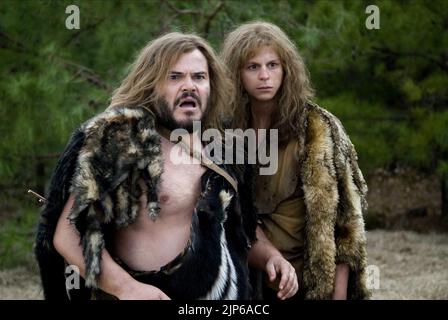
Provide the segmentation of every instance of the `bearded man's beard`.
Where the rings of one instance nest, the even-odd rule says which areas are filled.
[[[193,133],[193,121],[202,121],[207,118],[207,113],[209,109],[208,102],[204,112],[202,113],[201,118],[197,120],[192,120],[178,121],[173,117],[174,110],[170,110],[169,105],[165,98],[162,97],[156,100],[155,107],[155,111],[157,123],[172,131],[176,129],[186,129],[189,133]],[[197,108],[201,108],[203,110],[199,99],[197,99]],[[175,101],[174,106],[178,105],[177,101]],[[183,95],[182,98],[186,98]]]

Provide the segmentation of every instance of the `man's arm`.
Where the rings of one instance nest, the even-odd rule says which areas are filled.
[[[349,273],[349,268],[348,264],[338,264],[336,267],[335,281],[334,290],[332,298],[334,300],[346,300],[347,298],[347,289]]]
[[[271,282],[275,280],[279,274],[281,277],[279,284],[278,298],[283,300],[291,297],[297,293],[298,287],[297,276],[294,268],[281,254],[272,244],[267,238],[259,226],[257,226],[256,232],[257,240],[253,245],[249,252],[248,261],[250,265],[259,269],[266,271]]]
[[[114,261],[106,249],[103,249],[101,259],[101,271],[98,281],[99,287],[104,291],[115,296],[120,299],[147,300],[145,299],[166,300],[170,298],[156,287],[138,282],[133,278],[122,268]],[[58,221],[53,241],[55,248],[65,259],[68,263],[76,266],[79,268],[81,276],[85,276],[85,263],[80,244],[80,237],[74,226],[69,222],[68,217],[74,202],[74,197],[72,194],[68,200]]]

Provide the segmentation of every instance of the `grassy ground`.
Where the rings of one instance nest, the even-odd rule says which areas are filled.
[[[373,299],[448,299],[448,234],[420,234],[408,231],[393,231],[375,230],[367,232],[368,244],[368,264],[377,266],[380,271],[380,290],[373,290]],[[27,267],[0,270],[0,299],[42,299],[42,293],[39,286],[36,266],[30,262]]]
[[[0,270],[11,268],[17,266],[23,266],[30,267],[33,260],[33,245],[35,230],[39,213],[39,208],[36,206],[29,205],[17,212],[17,208],[13,207],[9,208],[12,213],[8,214],[8,210],[3,209],[0,219]]]
[[[26,300],[30,299],[35,300],[39,300],[43,299],[43,296],[36,268],[22,267],[12,269],[0,270],[0,300],[19,300]]]
[[[374,290],[373,299],[448,299],[448,233],[436,234],[422,234],[406,231],[383,231],[377,230],[368,232],[368,264],[378,266],[380,271],[380,290]]]
[[[22,205],[17,205],[11,204],[2,206],[0,220],[0,299],[42,299],[42,294],[39,282],[37,265],[34,260],[33,249],[33,245],[36,225],[39,214],[39,207],[30,202],[21,209]]]

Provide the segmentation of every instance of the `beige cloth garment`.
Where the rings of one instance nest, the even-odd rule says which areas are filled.
[[[300,282],[303,262],[304,231],[306,210],[303,198],[303,193],[299,179],[299,171],[298,162],[296,156],[298,153],[298,140],[292,140],[285,147],[279,148],[278,163],[278,171],[273,175],[261,175],[257,177],[256,186],[256,205],[259,211],[259,215],[261,222],[261,227],[267,237],[272,243],[295,268]]]

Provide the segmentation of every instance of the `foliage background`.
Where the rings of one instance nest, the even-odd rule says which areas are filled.
[[[21,258],[22,248],[29,248],[36,216],[35,204],[23,195],[29,187],[43,193],[51,171],[72,130],[83,121],[106,108],[112,92],[120,83],[137,53],[149,40],[169,31],[195,32],[207,39],[217,51],[226,33],[238,24],[251,20],[262,19],[278,24],[296,43],[309,69],[317,95],[317,101],[340,118],[357,149],[362,170],[369,177],[380,168],[388,170],[403,166],[440,177],[442,189],[448,173],[448,5],[445,0],[421,1],[417,0],[377,1],[350,0],[232,1],[205,0],[197,1],[159,0],[139,1],[82,1],[76,0],[17,1],[5,0],[0,3],[0,207],[0,265],[13,265],[28,259],[28,253]],[[66,7],[72,4],[79,6],[81,23],[79,31],[65,28]],[[364,24],[368,15],[365,10],[370,3],[380,7],[380,30],[368,30]]]

